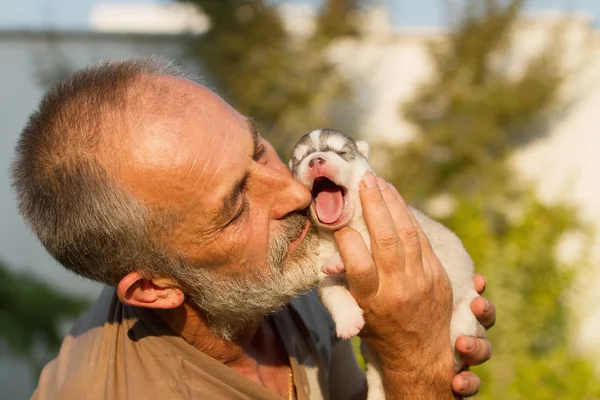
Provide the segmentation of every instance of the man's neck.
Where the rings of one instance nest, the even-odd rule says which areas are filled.
[[[185,303],[180,308],[168,310],[161,310],[156,313],[170,328],[174,332],[183,338],[190,344],[200,351],[217,360],[283,397],[289,397],[290,385],[289,380],[291,369],[287,353],[279,336],[271,321],[266,318],[238,331],[234,340],[228,341],[214,334],[209,325],[205,314],[191,305]]]
[[[217,336],[210,327],[206,316],[202,311],[191,305],[186,302],[182,306],[175,309],[163,310],[157,310],[156,315],[175,333],[184,339],[190,344],[202,352],[230,367],[234,368],[238,365],[244,365],[248,363],[248,349],[262,321],[251,324],[247,327],[237,332],[235,338],[229,341]]]

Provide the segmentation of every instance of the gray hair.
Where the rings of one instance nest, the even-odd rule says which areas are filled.
[[[16,157],[12,165],[12,185],[16,192],[19,210],[24,219],[50,254],[66,268],[82,276],[114,286],[128,273],[135,270],[148,274],[170,274],[167,267],[170,250],[159,239],[159,230],[169,219],[156,213],[117,186],[97,158],[99,149],[106,145],[106,132],[122,129],[118,117],[137,104],[136,96],[128,92],[134,82],[150,85],[150,76],[167,75],[190,79],[190,77],[172,63],[153,57],[96,63],[74,73],[59,82],[46,93],[24,127],[16,147]]]

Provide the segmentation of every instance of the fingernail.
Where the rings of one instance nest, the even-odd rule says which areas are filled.
[[[486,313],[489,311],[490,307],[490,302],[486,299],[484,299],[485,303],[484,301],[484,306],[483,310],[485,314]]]
[[[467,337],[465,341],[465,346],[466,350],[470,350],[474,348],[475,344],[473,339],[468,337]]]
[[[468,381],[465,379],[462,380],[461,389],[462,391],[466,390],[468,387]]]
[[[364,179],[363,177],[363,182],[366,186],[368,188],[373,188],[377,187],[377,182],[376,178],[372,172],[367,172],[365,175]]]
[[[381,177],[377,177],[377,182],[380,189],[380,190],[384,190],[388,188],[387,185],[386,181],[382,178]]]

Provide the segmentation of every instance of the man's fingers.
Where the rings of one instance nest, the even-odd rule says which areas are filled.
[[[401,245],[398,250],[403,252],[404,262],[405,267],[414,273],[423,273],[422,264],[422,258],[421,245],[418,231],[414,226],[409,212],[405,204],[399,201],[394,192],[391,185],[387,183],[381,178],[378,177],[378,183],[385,188],[381,190],[382,196],[388,208],[397,231]],[[398,227],[408,227],[409,226],[412,228],[398,229]]]
[[[344,228],[334,233],[334,238],[338,246],[341,258],[346,269],[346,275],[351,293],[358,299],[364,299],[376,294],[378,287],[378,274],[372,257],[360,233],[351,228]]]
[[[415,225],[416,221],[412,217],[406,204],[395,188],[391,184],[386,182],[383,178],[377,177],[378,183],[382,188],[381,192],[385,202],[391,214],[397,230],[402,230],[415,228],[419,224]]]
[[[461,355],[467,365],[472,366],[481,364],[489,359],[492,353],[491,343],[484,339],[470,336],[460,336],[457,340],[455,345],[456,349]]]
[[[479,390],[481,385],[481,381],[479,377],[474,373],[470,371],[462,371],[453,378],[451,385],[453,391],[457,396],[462,397],[469,397],[475,395]]]
[[[428,239],[413,212],[414,209],[411,209],[405,202],[403,198],[394,186],[390,184],[388,184],[392,190],[395,196],[398,200],[405,208],[408,215],[413,225],[417,230],[419,238],[423,260],[423,270],[426,275],[432,272],[430,266],[433,264],[426,262],[433,257],[437,257]]]
[[[360,191],[360,197],[363,210],[363,215],[370,234],[371,242],[371,251],[375,260],[377,260],[377,266],[380,276],[393,276],[403,269],[404,265],[403,255],[400,243],[392,217],[384,200],[376,176],[370,172],[367,172],[361,184]]]
[[[473,282],[476,290],[480,295],[484,293],[486,288],[486,281],[485,277],[481,274],[474,274],[473,278]]]
[[[420,240],[422,245],[422,249],[433,252],[432,248],[427,237],[426,236],[414,214],[410,207],[407,205],[404,199],[400,194],[396,188],[392,185],[388,183],[388,184],[395,196],[398,200],[406,209],[407,214],[411,220],[413,226],[418,229]]]
[[[471,305],[471,309],[473,313],[481,324],[486,330],[494,326],[496,318],[496,312],[495,307],[492,302],[487,299],[483,297],[477,297],[472,301]]]
[[[405,215],[402,217],[411,221],[404,224],[400,226],[408,227],[408,226],[420,228],[420,226],[418,222],[414,216],[411,212],[408,206],[396,188],[391,184],[387,183],[388,187],[398,202],[401,206]]]

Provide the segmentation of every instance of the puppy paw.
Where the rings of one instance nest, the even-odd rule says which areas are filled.
[[[329,275],[333,275],[342,273],[346,272],[344,264],[340,261],[339,263],[329,263],[324,265],[321,270],[324,274]]]
[[[345,339],[349,339],[357,335],[361,331],[365,324],[362,314],[358,315],[348,316],[347,318],[339,319],[335,321],[336,325],[336,333],[339,338]]]
[[[321,270],[324,274],[329,275],[333,275],[343,273],[346,271],[343,263],[339,254],[338,252],[331,260],[324,265],[323,266]]]

